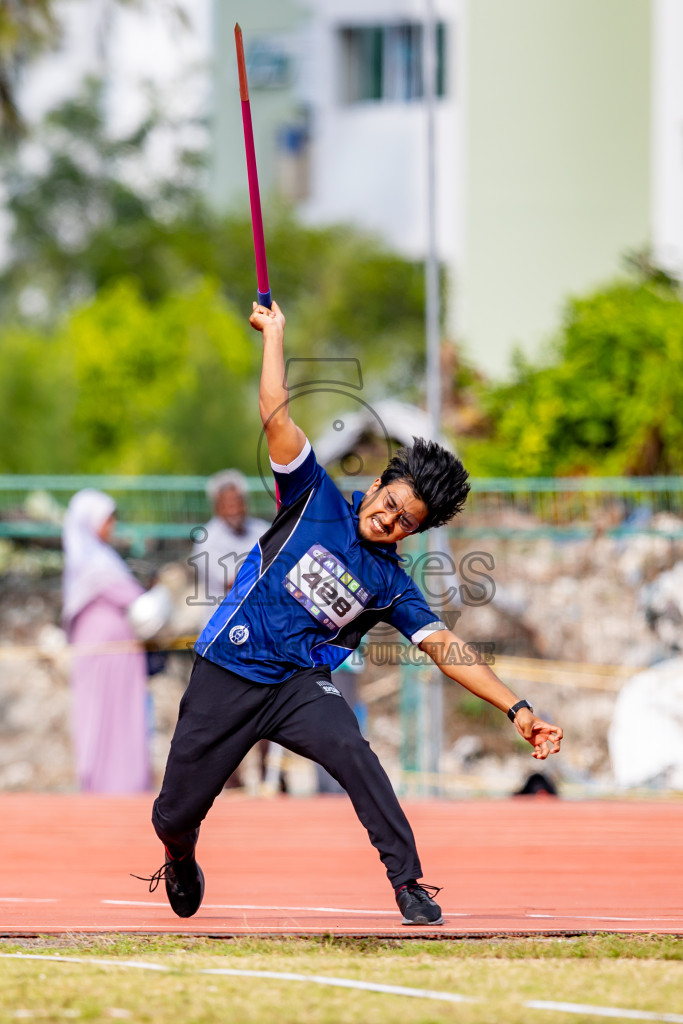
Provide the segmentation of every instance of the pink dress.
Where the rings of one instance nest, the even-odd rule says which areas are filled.
[[[109,793],[133,793],[146,791],[150,785],[146,700],[146,660],[142,651],[116,652],[75,650],[72,662],[72,722],[77,774],[82,791]],[[144,591],[134,578],[118,575],[73,618],[69,632],[70,642],[75,645],[96,645],[123,641],[135,646],[135,637],[126,617],[126,609]]]

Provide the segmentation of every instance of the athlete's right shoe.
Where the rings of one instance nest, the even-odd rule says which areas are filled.
[[[438,887],[420,884],[416,880],[411,880],[395,890],[396,902],[403,915],[402,925],[443,925],[443,918],[440,906],[431,898],[440,891]]]
[[[149,893],[154,892],[163,878],[165,884],[167,897],[174,912],[178,917],[187,918],[193,916],[200,907],[204,893],[204,875],[193,854],[187,854],[182,858],[174,859],[167,852],[165,862],[151,877],[140,879],[149,882]]]

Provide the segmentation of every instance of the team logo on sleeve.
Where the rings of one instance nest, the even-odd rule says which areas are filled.
[[[236,645],[240,645],[246,642],[249,637],[249,628],[245,625],[239,624],[232,627],[229,633],[229,638],[232,643]]]
[[[330,631],[334,632],[354,619],[362,612],[372,597],[361,581],[357,580],[337,558],[318,545],[313,545],[285,577],[283,584],[292,597],[305,608],[316,619]]]

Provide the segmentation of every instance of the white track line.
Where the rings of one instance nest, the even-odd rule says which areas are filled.
[[[18,897],[0,897],[0,902],[5,903],[21,903],[25,902],[30,903],[44,903],[57,902],[57,898],[40,898]]]
[[[276,911],[300,911],[346,914],[396,915],[399,911],[381,910],[361,910],[325,907],[282,906],[260,905],[240,905],[208,904],[204,903],[201,908],[208,909]],[[168,908],[168,902],[133,901],[102,899],[102,904],[126,906],[162,906]]]
[[[329,987],[337,987],[456,1003],[480,1001],[459,994],[426,989],[421,989],[315,975],[305,975],[286,972],[256,971],[222,968],[209,969],[198,969],[195,973],[207,976],[225,976],[301,982]],[[522,1004],[527,1008],[614,1018],[663,1022],[667,1024],[683,1024],[683,1015],[634,1010],[563,1002],[532,1000]],[[1,959],[35,960],[86,965],[122,967],[168,973],[173,969],[164,965],[137,961],[122,961],[94,958],[82,958],[42,954],[0,954]]]
[[[307,912],[364,915],[386,915],[395,916],[400,912],[397,910],[380,910],[337,908],[332,907],[300,906],[243,905],[215,905],[207,904],[207,909],[247,910],[262,911]]]
[[[303,975],[291,973],[262,971],[248,971],[219,968],[215,969],[203,969],[199,973],[210,975],[219,975],[239,977],[254,977],[277,980],[285,980],[305,982],[326,986],[346,988],[374,992],[457,1003],[475,1001],[459,994],[375,983],[313,975]]]
[[[221,904],[206,904],[202,904],[203,909],[228,910],[277,911],[282,912],[307,912],[360,915],[381,915],[396,916],[397,910],[377,910],[314,906],[241,905]],[[676,924],[683,919],[679,916],[661,917],[642,916],[576,915],[559,913],[553,914],[523,912],[519,917],[526,919],[539,919],[555,921],[566,920],[576,921],[657,922]],[[137,901],[127,900],[102,899],[101,904],[135,907],[168,907],[168,902]],[[467,912],[448,912],[448,918],[460,917],[464,918],[482,916],[474,911]]]
[[[115,905],[133,907],[169,907],[168,901],[163,902],[145,901],[113,900],[115,899],[102,899],[100,902],[107,905]]]
[[[168,973],[172,969],[164,965],[139,961],[122,961],[94,958],[90,959],[66,956],[42,954],[30,954],[22,953],[8,954],[0,953],[0,958],[7,959],[32,960],[82,964],[87,964],[91,963],[100,966],[120,966]]]
[[[379,916],[396,916],[397,910],[377,910],[314,906],[241,905],[223,904],[203,904],[203,909],[214,910],[299,912]],[[683,920],[680,916],[663,917],[659,916],[636,916],[582,915],[538,913],[525,912],[521,917],[528,919],[559,921],[659,922],[672,925],[677,924]],[[168,901],[143,901],[108,899],[102,899],[100,904],[125,907],[168,908]],[[60,901],[56,898],[6,897],[0,896],[0,903],[53,903]],[[451,918],[463,918],[480,916],[476,911],[467,912],[449,912],[447,916]]]
[[[659,921],[664,922],[670,925],[674,925],[682,920],[680,914],[671,916],[671,918],[641,918],[614,918],[605,913],[591,915],[585,914],[559,913],[527,913],[525,918],[542,918],[549,921]]]
[[[332,987],[337,987],[456,1003],[474,1001],[460,994],[358,981],[356,980],[313,975],[303,975],[294,973],[217,968],[215,969],[198,969],[195,973],[203,975],[269,979],[301,982]],[[20,954],[0,954],[0,958],[11,959],[48,961],[88,965],[125,967],[162,972],[170,972],[171,968],[163,965],[134,961],[121,961],[35,954]]]
[[[535,1009],[557,1011],[622,1019],[655,1021],[670,1024],[683,1024],[683,1015],[677,1014],[659,1014],[654,1012],[623,1009],[614,1007],[603,1007],[586,1004],[581,1004],[534,1000],[523,1003],[525,1007]]]
[[[377,910],[306,906],[243,905],[207,904],[203,903],[202,909],[233,910],[276,911],[287,912],[308,912],[361,915],[384,915],[395,916],[400,912],[396,910]],[[102,899],[101,903],[109,905],[153,907],[168,907],[168,902],[134,901]],[[449,917],[459,916],[464,917],[472,915],[463,913],[448,914]]]

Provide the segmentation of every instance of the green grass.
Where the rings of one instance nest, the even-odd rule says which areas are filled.
[[[189,1024],[228,1020],[240,1024],[394,1024],[433,1024],[456,1020],[465,1024],[544,1024],[548,1020],[575,1022],[599,1020],[593,1016],[534,1010],[523,1005],[528,1000],[548,1000],[643,1010],[661,1014],[683,1014],[683,942],[675,937],[602,935],[563,939],[548,938],[451,941],[392,940],[336,938],[268,940],[244,938],[228,940],[174,936],[142,936],[115,935],[103,937],[74,936],[0,940],[0,952],[81,957],[91,964],[0,958],[0,1022],[33,1019],[43,1021],[107,1021],[122,1019],[159,1024],[179,1021]],[[280,979],[239,978],[197,973],[215,968],[292,973],[350,979],[464,995],[474,1001],[463,1004],[337,988]],[[131,960],[168,967],[167,973],[138,970],[124,965]],[[113,967],[97,964],[98,958],[117,962]]]

